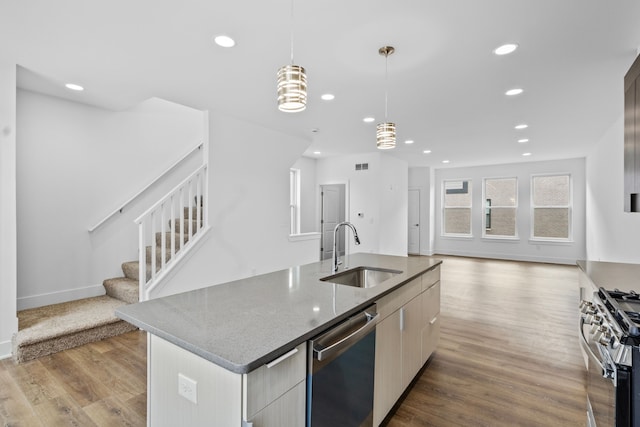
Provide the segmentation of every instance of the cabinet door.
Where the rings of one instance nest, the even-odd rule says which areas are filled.
[[[401,316],[402,344],[402,389],[404,390],[411,382],[422,365],[422,353],[421,355],[422,343],[421,335],[422,329],[422,298],[418,296],[407,303],[400,311]]]
[[[440,331],[440,325],[439,314],[437,314],[428,323],[422,330],[422,363],[424,364],[435,350],[437,346],[439,341]]]
[[[404,389],[402,382],[401,360],[402,354],[401,350],[400,311],[397,310],[379,323],[376,327],[376,355],[375,372],[374,395],[374,426],[379,425],[400,396]]]
[[[248,425],[252,427],[305,427],[306,383],[307,382],[303,381],[271,403],[252,417]]]

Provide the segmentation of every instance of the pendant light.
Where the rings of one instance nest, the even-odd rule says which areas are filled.
[[[293,44],[293,0],[291,4],[291,63],[280,68],[277,73],[277,92],[278,110],[285,112],[299,112],[305,110],[307,97],[307,84],[305,70],[303,66],[294,65]]]
[[[394,53],[395,49],[391,46],[383,46],[378,51],[380,55],[385,56],[385,122],[377,124],[376,132],[377,142],[377,149],[391,149],[396,147],[396,127],[395,123],[389,122],[387,118],[388,106],[387,108],[388,100],[388,56]]]

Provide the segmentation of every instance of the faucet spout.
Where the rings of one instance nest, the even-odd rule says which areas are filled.
[[[343,226],[349,227],[352,231],[354,236],[354,240],[356,245],[360,245],[360,240],[355,227],[349,222],[344,222],[338,223],[334,229],[333,252],[333,263],[332,272],[337,272],[340,263],[337,248],[337,236],[339,228]],[[346,247],[345,249],[345,256],[346,254]]]

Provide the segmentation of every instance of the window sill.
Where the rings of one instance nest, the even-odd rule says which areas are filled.
[[[499,236],[492,237],[490,236],[483,236],[482,239],[483,241],[492,242],[516,243],[520,242],[521,239],[519,237]]]
[[[288,236],[289,241],[292,242],[302,241],[313,240],[320,240],[321,234],[320,232],[311,232],[309,233],[303,233],[291,235]]]
[[[552,245],[569,246],[574,244],[575,242],[571,239],[556,240],[542,239],[535,239],[531,238],[530,240],[529,238],[529,244],[536,245]]]
[[[473,240],[473,235],[462,235],[444,234],[440,236],[442,239],[459,240]]]

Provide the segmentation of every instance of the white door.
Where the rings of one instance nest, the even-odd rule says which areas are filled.
[[[409,190],[408,195],[408,254],[420,254],[420,195],[419,190],[415,189],[416,190]]]
[[[341,202],[340,198],[342,193],[339,185],[323,185],[321,188],[321,204],[322,208],[321,229],[322,233],[321,248],[321,260],[333,258],[333,232],[336,225],[344,219],[344,211],[341,212]],[[344,251],[344,228],[340,228],[338,235],[338,240],[337,245],[339,254]]]

